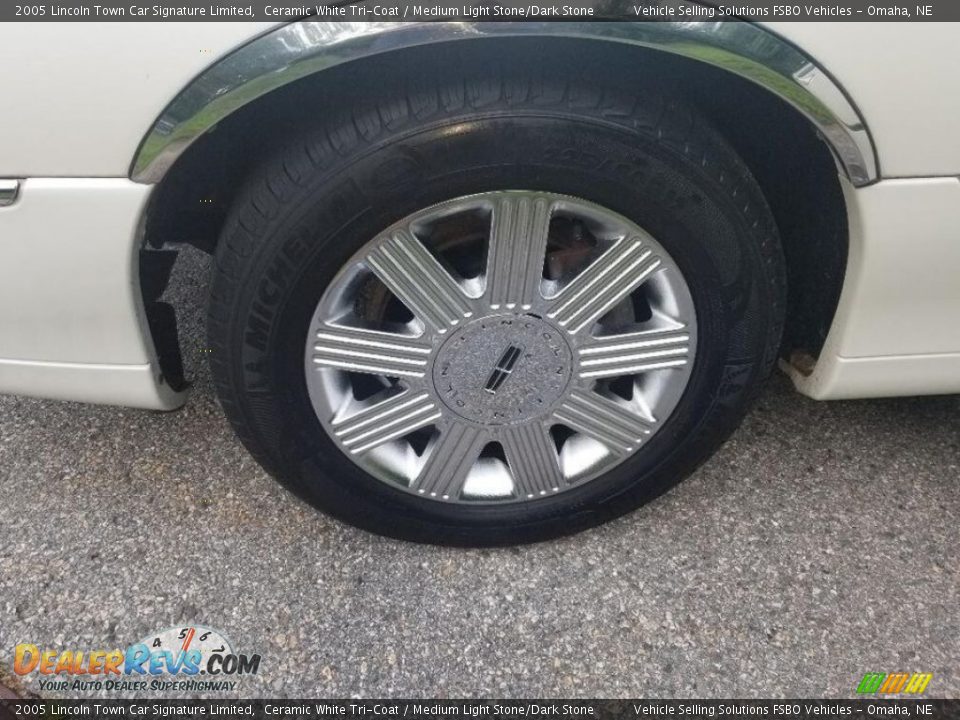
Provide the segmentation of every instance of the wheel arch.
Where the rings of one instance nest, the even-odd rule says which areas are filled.
[[[877,156],[866,124],[845,92],[815,60],[784,39],[758,25],[744,22],[693,23],[681,22],[645,23],[461,23],[439,22],[396,23],[386,22],[354,23],[300,21],[275,28],[225,57],[199,75],[168,105],[142,141],[131,166],[130,177],[137,182],[158,183],[189,146],[234,112],[263,96],[296,80],[362,59],[435,44],[491,38],[571,38],[650,49],[682,57],[719,68],[757,84],[791,106],[819,131],[853,185],[868,184],[878,178]]]
[[[390,70],[429,73],[431,64],[462,61],[471,55],[502,56],[517,47],[533,47],[537,53],[560,60],[581,57],[584,49],[624,73],[638,73],[638,80],[660,82],[707,114],[744,158],[770,202],[783,237],[791,289],[784,352],[817,356],[834,317],[846,268],[847,250],[846,210],[838,174],[857,187],[877,179],[876,155],[867,129],[845,94],[814,61],[785,41],[758,26],[744,23],[695,24],[711,28],[679,27],[684,24],[491,23],[493,30],[445,23],[415,23],[409,33],[392,24],[293,23],[263,35],[204,72],[169,105],[144,140],[130,172],[135,181],[157,184],[145,225],[142,275],[153,263],[167,264],[158,251],[172,243],[186,243],[211,251],[234,193],[258,161],[297,129],[295,116],[328,111],[339,103],[361,100],[376,92],[378,75]],[[177,358],[177,336],[168,322],[150,330],[162,358]],[[160,301],[155,282],[153,297],[143,297],[148,308]]]

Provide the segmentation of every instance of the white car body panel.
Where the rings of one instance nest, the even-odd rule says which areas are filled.
[[[271,27],[272,23],[95,23],[50,23],[0,24],[0,66],[18,70],[5,76],[2,105],[4,133],[0,133],[0,177],[128,177],[132,160],[143,138],[167,104],[203,69],[242,44]]]
[[[791,367],[786,368],[800,392],[819,399],[832,399],[960,392],[960,178],[926,178],[883,181],[869,187],[854,189],[844,182],[850,228],[848,270],[834,321],[814,371],[808,376]]]
[[[183,406],[188,396],[184,393],[176,393],[164,384],[157,381],[157,372],[153,364],[106,364],[0,360],[0,388],[4,394],[24,395],[33,397],[98,404],[116,405],[155,410],[173,410]]]
[[[76,179],[34,178],[24,181],[19,202],[0,211],[0,391],[79,401],[112,403],[168,410],[181,404],[185,398],[157,380],[152,342],[140,309],[135,236],[152,188],[123,179]]]
[[[957,23],[910,23],[888,22],[860,23],[779,22],[763,24],[794,43],[825,67],[847,92],[865,119],[878,151],[881,176],[887,178],[898,177],[960,175],[960,81],[956,70],[960,57]]]
[[[152,187],[127,180],[138,147],[164,109],[200,72],[249,40],[269,30],[274,23],[209,23],[43,23],[0,26],[0,62],[18,69],[5,80],[0,141],[0,178],[24,178],[17,203],[0,210],[0,391],[170,410],[186,397],[159,383],[154,350],[140,306],[136,261],[143,211]],[[946,23],[766,23],[767,27],[803,49],[831,74],[863,114],[876,146],[882,182],[856,189],[844,180],[851,232],[848,271],[834,324],[812,374],[788,369],[801,392],[820,399],[960,391],[960,112],[960,83],[954,71],[957,55],[954,26]]]
[[[23,183],[20,200],[11,207],[0,209],[4,261],[0,267],[0,285],[8,302],[0,303],[0,326],[4,328],[3,358],[20,360],[41,359],[75,363],[101,362],[108,358],[120,364],[149,362],[134,303],[137,289],[130,277],[135,276],[136,245],[130,242],[151,189],[123,179],[64,179],[30,178]]]

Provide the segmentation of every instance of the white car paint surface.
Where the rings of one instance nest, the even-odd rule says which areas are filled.
[[[0,62],[4,68],[18,68],[4,79],[2,132],[0,136],[0,177],[127,177],[139,144],[168,103],[198,74],[221,57],[268,29],[271,23],[109,23],[84,22],[80,23],[0,23]]]

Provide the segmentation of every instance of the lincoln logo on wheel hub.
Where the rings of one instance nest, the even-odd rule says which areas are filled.
[[[517,363],[523,351],[521,348],[511,345],[504,352],[488,380],[485,386],[485,390],[491,394],[495,394],[509,377]]]
[[[460,417],[485,425],[510,425],[527,422],[549,411],[566,390],[573,364],[571,351],[561,331],[535,315],[504,314],[480,318],[455,331],[438,351],[433,371],[434,386],[440,399]]]

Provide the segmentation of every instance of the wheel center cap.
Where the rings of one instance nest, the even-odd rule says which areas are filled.
[[[565,393],[571,375],[572,352],[561,332],[534,315],[511,315],[485,317],[475,320],[453,332],[438,351],[433,367],[432,377],[436,393],[450,410],[465,419],[485,425],[502,425],[523,423],[539,417],[548,412]]]

